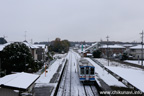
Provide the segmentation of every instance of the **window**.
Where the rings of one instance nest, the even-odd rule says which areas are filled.
[[[89,74],[89,67],[86,67],[86,74]]]
[[[91,68],[91,73],[93,76],[94,72],[94,68]]]
[[[84,74],[84,68],[81,68],[81,74]]]

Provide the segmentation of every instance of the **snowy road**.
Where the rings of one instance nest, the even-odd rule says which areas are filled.
[[[97,90],[95,86],[87,85],[83,85],[79,80],[79,78],[77,72],[77,62],[80,57],[78,54],[71,50],[70,50],[67,56],[68,61],[66,65],[64,73],[60,85],[57,95],[58,96],[98,96],[98,94]]]

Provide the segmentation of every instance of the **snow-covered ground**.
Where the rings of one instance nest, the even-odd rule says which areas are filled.
[[[50,65],[48,69],[46,69],[47,73],[43,72],[45,73],[41,74],[40,78],[36,81],[37,85],[39,83],[44,83],[42,84],[48,83],[49,83],[49,82],[53,76],[56,72],[59,66],[62,62],[63,59],[57,59],[51,66]]]
[[[87,58],[88,61],[92,63],[95,67],[95,71],[96,73],[99,77],[100,78],[107,84],[110,86],[116,86],[123,87],[127,87],[125,85],[120,82],[114,77],[102,68],[89,58]],[[99,81],[98,79],[97,81]],[[97,77],[96,78],[97,80]],[[100,84],[99,83],[99,85],[100,85]]]
[[[142,69],[129,66],[121,64],[117,62],[112,61],[114,62],[109,62],[109,67],[108,65],[108,61],[105,59],[95,59],[98,60],[100,62],[106,67],[112,71],[126,80],[133,85],[139,89],[144,92],[144,81],[143,83],[144,79],[144,70],[142,70]],[[105,81],[109,80],[107,79],[109,78],[105,78],[101,75],[100,77],[104,79],[105,79]],[[109,81],[111,82],[106,82],[108,83],[114,83],[114,81]],[[119,83],[116,83],[117,86]],[[98,67],[97,65],[94,66]]]
[[[115,73],[122,77],[130,83],[132,84],[139,89],[144,92],[144,71],[142,70],[136,70],[128,68],[113,67],[106,67]]]
[[[133,63],[131,64],[141,65],[142,61],[140,60],[126,60],[123,62]]]

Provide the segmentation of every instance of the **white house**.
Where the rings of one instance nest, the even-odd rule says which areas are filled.
[[[142,45],[136,45],[138,46],[130,47],[129,54],[133,56],[134,59],[142,59]],[[144,57],[144,48],[143,50],[143,59]],[[144,47],[144,46],[143,45],[143,47]]]

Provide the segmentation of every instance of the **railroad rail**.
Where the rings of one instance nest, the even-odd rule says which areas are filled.
[[[92,82],[95,84],[85,84],[83,85],[85,93],[86,96],[100,96],[96,86],[96,82]]]

